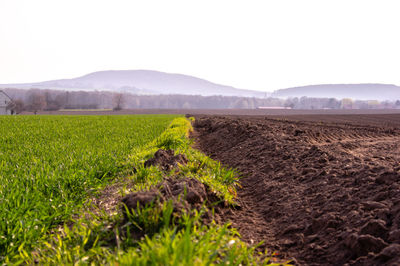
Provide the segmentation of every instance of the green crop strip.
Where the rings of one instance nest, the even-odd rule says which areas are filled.
[[[142,165],[147,159],[151,158],[158,149],[174,150],[178,154],[184,154],[188,159],[188,163],[180,166],[180,170],[178,174],[183,177],[195,178],[209,186],[228,203],[234,204],[234,198],[236,195],[236,187],[238,184],[238,174],[235,170],[222,167],[220,163],[211,159],[199,151],[191,147],[192,142],[189,138],[189,132],[193,130],[190,121],[184,118],[180,118],[173,121],[167,130],[145,148],[141,150],[136,149],[129,158],[128,163],[136,167],[138,172],[133,178],[136,185],[134,189],[139,190],[148,189],[161,181],[162,175],[157,167],[146,168]],[[146,172],[154,172],[152,174]],[[170,172],[170,175],[175,174]]]
[[[32,250],[36,248],[38,242],[47,240],[49,236],[49,231],[60,226],[74,214],[81,209],[89,196],[124,171],[124,162],[133,149],[140,148],[145,146],[159,136],[176,116],[166,115],[143,115],[139,116],[0,116],[0,262],[9,263],[17,263],[21,258],[21,254],[30,254]]]
[[[20,246],[17,253],[12,259],[12,263],[41,264],[101,264],[124,265],[180,265],[249,264],[254,265],[263,264],[274,265],[266,255],[256,252],[256,246],[249,246],[240,240],[240,235],[228,224],[222,225],[214,222],[204,223],[203,215],[211,210],[205,205],[199,209],[186,210],[177,214],[174,210],[174,202],[169,200],[159,204],[153,203],[132,211],[126,208],[123,216],[124,205],[120,204],[117,212],[109,212],[88,201],[82,207],[80,216],[70,220],[56,231],[40,239],[32,252]],[[234,205],[238,180],[238,175],[234,170],[225,168],[191,147],[191,141],[188,137],[191,127],[190,121],[184,118],[176,118],[163,133],[145,145],[132,148],[129,155],[120,165],[123,170],[117,181],[119,184],[118,193],[123,196],[134,191],[151,191],[164,180],[169,179],[191,178],[196,179],[207,185],[224,203]],[[174,150],[176,154],[185,154],[187,163],[169,171],[164,171],[157,166],[145,166],[145,161],[153,156],[158,149]]]

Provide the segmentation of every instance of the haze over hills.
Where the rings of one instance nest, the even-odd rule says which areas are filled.
[[[290,88],[278,90],[272,93],[271,97],[283,98],[294,97],[303,97],[303,96],[319,98],[334,98],[338,99],[349,98],[361,100],[381,100],[379,101],[388,100],[396,100],[400,99],[400,87],[395,85],[387,84],[326,84],[324,85],[314,85]]]
[[[60,89],[65,90],[102,91],[125,92],[140,95],[168,95],[172,94],[189,95],[214,96],[214,95],[263,98],[267,97],[286,98],[294,97],[333,98],[339,99],[348,98],[363,100],[396,100],[400,99],[400,87],[395,85],[387,84],[327,84],[303,86],[277,90],[272,93],[268,92],[240,89],[229,86],[213,83],[209,81],[191,76],[179,74],[173,74],[149,70],[112,70],[95,72],[77,78],[46,81],[42,82],[18,84],[0,84],[0,88],[19,88]]]
[[[253,97],[257,97],[262,98],[266,96],[266,92],[239,89],[229,86],[221,85],[210,82],[206,80],[186,75],[178,74],[173,74],[156,71],[144,70],[118,70],[114,71],[101,71],[92,73],[81,77],[70,79],[62,79],[35,83],[17,84],[8,84],[0,85],[0,87],[30,88],[53,89],[78,90],[99,90],[110,91],[129,92],[135,94],[172,94],[195,95],[209,96],[214,95],[230,96]]]

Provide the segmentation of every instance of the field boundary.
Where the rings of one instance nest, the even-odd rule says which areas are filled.
[[[237,230],[229,224],[222,224],[218,214],[231,210],[229,206],[234,206],[236,201],[236,188],[238,184],[238,174],[235,170],[226,168],[192,147],[193,142],[188,136],[193,129],[191,125],[192,120],[181,117],[174,119],[166,130],[158,137],[143,148],[133,150],[132,154],[122,166],[125,171],[118,181],[105,188],[97,199],[91,202],[81,216],[67,223],[58,231],[51,234],[46,241],[39,241],[36,251],[29,255],[22,249],[20,253],[20,261],[29,264],[33,263],[46,264],[94,263],[99,264],[107,263],[118,264],[164,264],[203,265],[213,263],[279,265],[273,255],[267,252],[263,253],[256,252],[257,244],[249,245],[241,241]],[[110,206],[106,206],[112,197],[117,198]],[[177,194],[175,189],[180,186],[184,189]]]

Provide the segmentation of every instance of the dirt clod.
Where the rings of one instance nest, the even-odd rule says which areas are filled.
[[[204,184],[197,180],[188,178],[181,179],[168,179],[164,180],[159,187],[162,194],[169,198],[176,197],[182,195],[187,202],[191,204],[200,204],[204,202],[207,198],[207,194],[206,189]]]
[[[208,206],[214,205],[219,199],[214,192],[210,191],[208,187],[196,179],[190,178],[165,178],[157,187],[149,191],[134,192],[127,195],[122,199],[122,202],[129,210],[134,210],[145,207],[147,205],[153,204],[157,209],[157,205],[165,201],[172,200],[174,212],[179,213],[183,211],[189,211],[193,209],[200,209],[203,205]],[[125,207],[124,205],[123,211],[125,214]]]
[[[386,221],[374,219],[369,221],[362,227],[361,228],[360,233],[363,234],[367,234],[371,235],[385,239],[387,238],[388,230],[388,229],[386,226]]]
[[[147,160],[144,164],[145,167],[153,166],[157,165],[164,171],[168,171],[178,167],[178,164],[185,164],[187,163],[187,159],[184,154],[182,154],[174,155],[174,151],[173,150],[169,150],[159,149],[154,155],[154,157]]]
[[[355,234],[348,235],[350,236],[346,239],[345,244],[348,248],[349,255],[350,254],[351,254],[350,258],[355,258],[366,255],[370,252],[377,253],[378,253],[384,248],[388,245],[388,244],[383,241],[382,239],[369,235],[360,235],[353,233]]]
[[[124,203],[128,209],[131,209],[142,208],[153,203],[157,203],[157,202],[161,203],[164,200],[161,194],[157,191],[141,191],[137,192],[131,193],[127,195],[122,199],[122,203]]]
[[[391,245],[385,248],[376,256],[375,260],[378,262],[383,262],[385,263],[393,259],[397,260],[396,261],[392,261],[391,265],[395,265],[395,262],[397,266],[400,262],[400,260],[398,257],[400,253],[400,244],[391,244]]]

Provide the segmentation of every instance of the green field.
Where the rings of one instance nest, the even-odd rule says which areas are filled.
[[[181,116],[163,115],[137,115],[131,116],[6,116],[0,118],[0,264],[86,264],[153,265],[267,264],[270,260],[266,253],[255,253],[256,246],[250,246],[240,240],[240,235],[228,224],[219,224],[214,221],[204,223],[205,214],[212,219],[214,204],[235,205],[236,189],[239,174],[233,169],[227,169],[198,151],[192,148],[189,133],[192,129],[190,120]],[[129,209],[118,200],[112,212],[95,200],[107,194],[107,203],[130,193],[150,193],[154,191],[161,192],[163,182],[187,182],[193,178],[205,185],[217,201],[213,203],[204,201],[200,207],[177,210],[177,206],[188,203],[186,190],[175,197],[163,200],[154,199],[152,203]],[[173,150],[175,155],[185,156],[187,161],[168,171],[157,165],[146,166],[145,161],[153,157],[158,149]]]
[[[115,176],[120,171],[119,166],[134,149],[142,147],[162,133],[175,116],[162,115],[154,116],[142,116],[0,116],[0,258],[14,256],[22,245],[28,250],[52,228],[58,225],[68,218],[84,201],[90,191],[95,190],[110,177]]]

